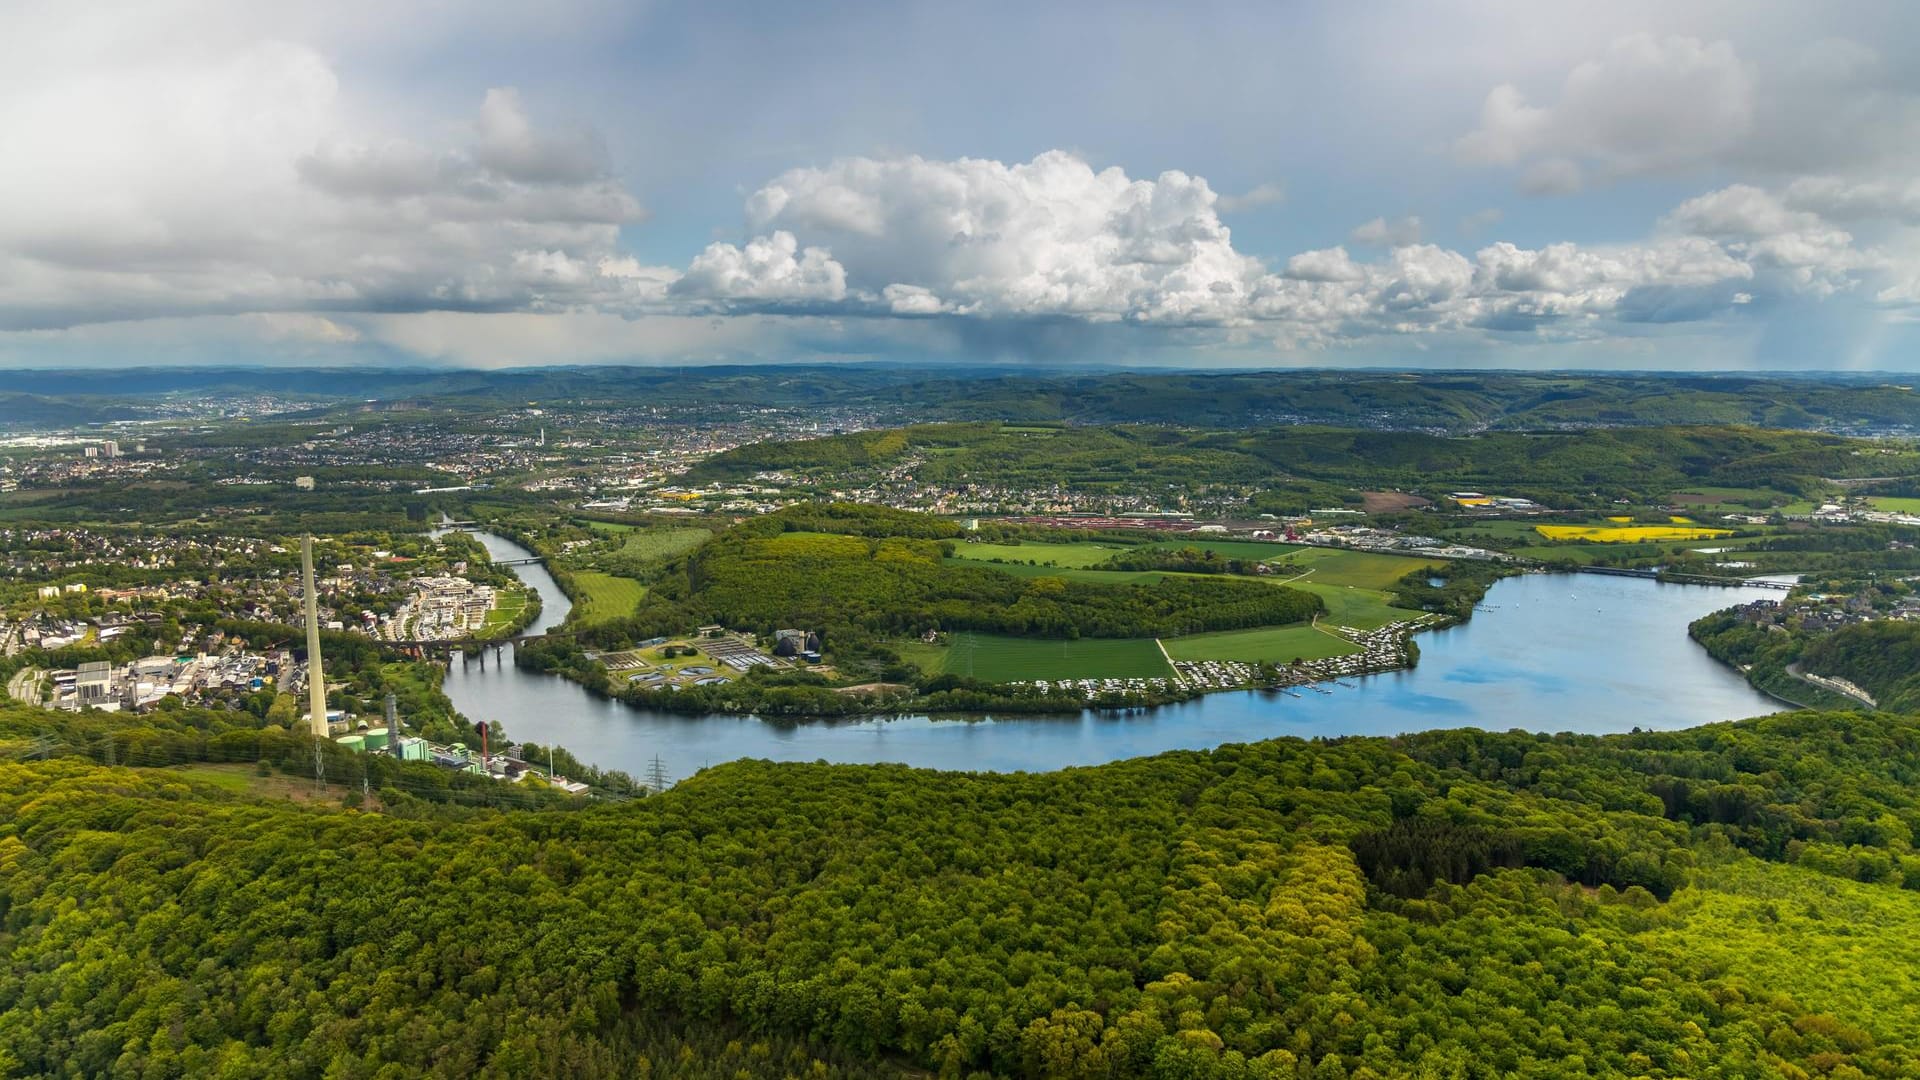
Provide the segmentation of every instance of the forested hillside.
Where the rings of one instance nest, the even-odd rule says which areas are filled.
[[[1878,619],[1845,626],[1828,633],[1756,627],[1741,617],[1740,609],[1734,608],[1708,615],[1692,624],[1689,634],[1719,660],[1739,667],[1756,686],[1786,700],[1826,707],[1858,708],[1854,700],[1794,677],[1793,672],[1846,680],[1869,693],[1881,709],[1904,712],[1920,709],[1920,624],[1898,619]]]
[[[1663,374],[1594,375],[1553,372],[1420,372],[1332,370],[1154,373],[1087,370],[1023,371],[959,366],[782,364],[773,366],[539,368],[509,372],[171,368],[127,369],[105,383],[91,371],[20,371],[11,373],[10,395],[0,399],[0,425],[64,422],[125,416],[167,394],[282,392],[349,402],[435,400],[465,411],[540,401],[631,399],[681,406],[805,407],[832,400],[917,419],[1059,421],[1081,424],[1147,423],[1231,427],[1307,423],[1455,432],[1674,424],[1747,424],[1779,428],[1920,425],[1920,398],[1909,388],[1845,375]]]
[[[690,473],[697,480],[731,480],[770,469],[834,477],[910,460],[918,482],[1041,490],[1056,483],[1074,490],[1128,492],[1174,484],[1274,484],[1281,479],[1300,486],[1300,495],[1338,500],[1342,493],[1365,487],[1438,490],[1470,488],[1526,493],[1558,503],[1576,502],[1592,493],[1648,499],[1694,485],[1764,488],[1799,494],[1824,479],[1902,474],[1920,469],[1920,457],[1910,453],[1859,454],[1862,444],[1835,436],[1729,427],[1643,427],[1560,434],[1486,433],[1462,438],[1412,432],[1286,427],[1225,431],[1137,427],[1030,427],[979,423],[920,425],[891,431],[749,445],[709,458]]]
[[[1883,708],[1906,710],[1920,709],[1920,623],[1895,620],[1877,620],[1843,628],[1808,645],[1802,655],[1807,670],[1820,675],[1846,679],[1867,690]]]
[[[737,763],[706,771],[661,796],[585,809],[497,811],[419,806],[396,816],[256,800],[171,770],[105,768],[75,756],[0,765],[0,1065],[7,1075],[190,1077],[612,1076],[1443,1077],[1908,1077],[1920,1073],[1920,982],[1909,949],[1920,924],[1920,720],[1890,716],[1796,714],[1677,732],[1599,738],[1445,731],[1391,740],[1277,741],[1040,774],[952,774],[879,767]]]

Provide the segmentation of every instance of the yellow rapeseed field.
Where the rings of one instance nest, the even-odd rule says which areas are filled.
[[[1731,535],[1731,530],[1694,527],[1661,526],[1549,525],[1539,525],[1534,528],[1545,539],[1557,541],[1583,540],[1607,543],[1651,542],[1710,539]]]

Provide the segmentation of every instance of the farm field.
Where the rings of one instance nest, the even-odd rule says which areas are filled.
[[[1409,573],[1418,570],[1445,567],[1446,561],[1405,556],[1312,547],[1295,548],[1275,565],[1275,579],[1280,580],[1308,570],[1313,573],[1291,584],[1313,583],[1322,585],[1353,586],[1360,589],[1383,590],[1390,588]]]
[[[1033,639],[964,631],[953,634],[951,644],[943,648],[923,646],[911,659],[931,673],[948,673],[993,682],[1087,678],[1171,678],[1174,672],[1152,638],[1055,640]]]
[[[1530,546],[1518,552],[1526,557],[1549,561],[1562,560],[1588,564],[1603,560],[1652,558],[1670,554],[1676,547],[1696,551],[1706,548],[1734,551],[1753,546],[1767,540],[1765,536],[1730,536],[1684,541],[1597,544],[1589,543],[1565,543]]]
[[[889,643],[905,662],[912,664],[928,675],[937,675],[945,672],[945,662],[950,646],[929,644],[916,639]]]
[[[1314,572],[1306,580],[1373,589],[1388,588],[1411,571],[1445,565],[1445,561],[1303,545],[1254,541],[1217,541],[1201,539],[1181,539],[1153,543],[1150,547],[1167,550],[1190,548],[1213,552],[1227,558],[1250,559],[1272,563],[1276,578],[1290,577],[1310,569]]]
[[[591,625],[623,617],[632,613],[646,594],[647,587],[639,581],[596,571],[576,571],[571,576],[575,588],[574,605],[570,620],[579,625]]]
[[[1586,541],[1598,543],[1637,543],[1717,539],[1733,535],[1731,530],[1675,525],[1647,525],[1643,526],[1606,524],[1602,525],[1535,525],[1534,530],[1548,541]]]
[[[1143,546],[1154,549],[1177,550],[1188,548],[1214,552],[1228,558],[1268,561],[1281,558],[1292,553],[1315,550],[1301,545],[1261,541],[1214,540],[1199,536],[1190,536],[1151,543]]]
[[[624,559],[650,560],[667,558],[687,552],[700,545],[712,536],[711,530],[698,527],[666,527],[629,530],[625,544],[617,556]]]
[[[1920,498],[1911,497],[1875,496],[1869,499],[1870,504],[1877,510],[1897,513],[1914,514],[1920,514]]]
[[[955,545],[955,559],[984,562],[998,559],[1010,564],[1032,562],[1042,566],[1071,568],[1085,568],[1105,561],[1128,548],[1122,545],[1091,542],[1059,543],[1036,543],[1013,544],[965,543]]]
[[[1785,498],[1781,494],[1765,489],[1704,486],[1695,486],[1669,494],[1668,500],[1673,503],[1697,508],[1724,507],[1730,510],[1751,511],[1758,509],[1750,504],[1758,502],[1762,507]]]
[[[1657,556],[1665,552],[1665,546],[1655,543],[1628,544],[1620,543],[1601,545],[1589,543],[1564,543],[1528,547],[1519,553],[1529,558],[1547,561],[1566,561],[1584,565],[1617,558],[1632,559]]]
[[[1290,583],[1288,587],[1297,588],[1320,595],[1327,608],[1327,613],[1320,621],[1364,630],[1376,628],[1391,622],[1409,619],[1417,616],[1419,612],[1391,606],[1389,594],[1382,591],[1318,582],[1312,577]]]
[[[1288,663],[1297,658],[1309,660],[1344,655],[1360,651],[1358,647],[1334,635],[1306,625],[1291,626],[1205,633],[1161,640],[1168,654],[1175,660],[1219,660]]]
[[[1437,534],[1446,539],[1469,543],[1477,536],[1511,540],[1532,540],[1538,538],[1535,519],[1509,519],[1481,518],[1450,523],[1442,522],[1436,526]]]
[[[1362,491],[1361,495],[1363,502],[1363,509],[1369,513],[1383,513],[1399,511],[1431,505],[1431,501],[1421,496],[1395,491]]]
[[[1686,550],[1702,551],[1710,549],[1725,551],[1738,550],[1759,545],[1770,539],[1770,535],[1750,535],[1729,537],[1707,542],[1689,543],[1685,545]]]

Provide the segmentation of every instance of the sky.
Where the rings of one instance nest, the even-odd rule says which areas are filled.
[[[1053,3],[729,3],[164,0],[54,4],[0,0],[0,389],[6,368],[206,363],[471,365],[870,361],[1057,365],[1910,371],[1920,366],[1920,6],[1907,3]]]

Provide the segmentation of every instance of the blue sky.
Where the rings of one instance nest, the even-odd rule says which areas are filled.
[[[1920,27],[1903,4],[632,4],[575,0],[539,5],[338,3],[313,10],[210,0],[0,9],[0,125],[11,141],[0,198],[0,366],[223,362],[515,364],[855,359],[1236,366],[1912,369],[1920,292]]]

